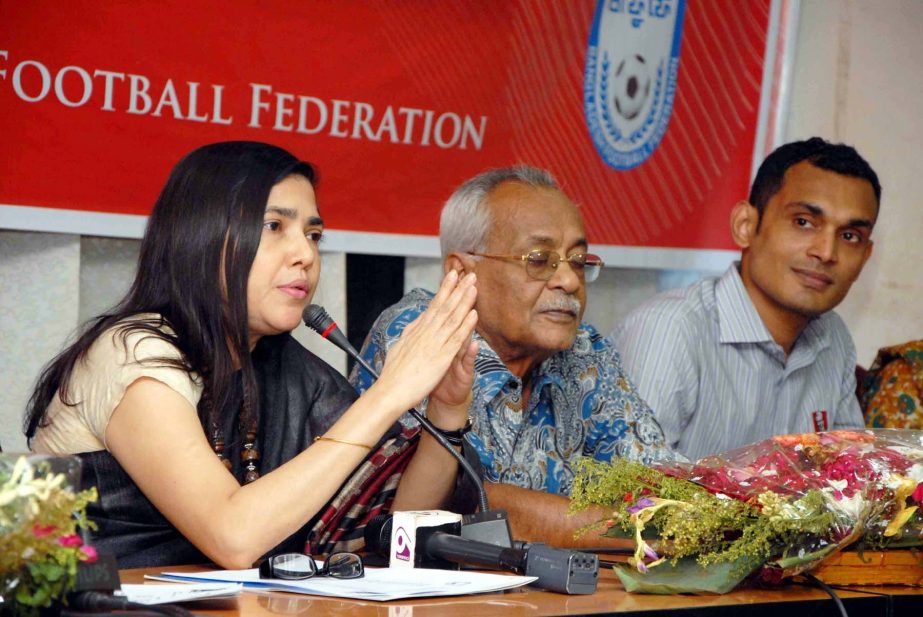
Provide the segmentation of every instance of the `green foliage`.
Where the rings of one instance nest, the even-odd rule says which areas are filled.
[[[627,493],[639,498],[645,488],[663,498],[684,501],[690,500],[695,494],[709,494],[706,490],[692,483],[674,478],[640,464],[622,459],[615,459],[610,463],[603,463],[586,457],[577,462],[577,473],[571,495],[571,512],[580,511],[592,505],[624,507],[631,506],[624,499]]]
[[[583,459],[572,492],[571,511],[576,512],[595,505],[611,509],[611,517],[605,524],[607,536],[629,535],[640,524],[629,509],[637,511],[639,499],[656,499],[662,505],[650,507],[653,512],[643,537],[659,539],[658,551],[671,559],[652,569],[652,574],[663,568],[671,569],[693,557],[700,567],[731,563],[730,578],[751,572],[753,567],[781,554],[782,559],[788,557],[784,548],[795,545],[813,547],[820,551],[831,544],[826,537],[835,527],[837,519],[828,509],[821,491],[811,490],[799,499],[787,498],[768,492],[759,496],[760,507],[721,495],[716,495],[691,482],[671,477],[640,464],[619,459],[604,463]],[[800,558],[815,551],[801,552]],[[664,499],[678,504],[663,504]],[[680,573],[689,573],[691,569],[682,569]]]

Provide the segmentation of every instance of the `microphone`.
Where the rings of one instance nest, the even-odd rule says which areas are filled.
[[[410,525],[405,532],[413,535],[413,540],[397,533],[397,547],[413,555],[413,567],[453,568],[450,564],[461,564],[537,577],[533,585],[546,590],[575,595],[593,593],[597,588],[599,564],[597,556],[577,551],[553,548],[540,543],[523,544],[523,548],[503,547],[458,536],[457,524],[445,524],[432,526]],[[382,556],[391,554],[394,519],[392,515],[380,515],[369,521],[364,533],[367,548]],[[412,552],[406,550],[406,544],[413,544]],[[405,516],[405,525],[409,519]]]
[[[364,360],[350,343],[346,336],[322,306],[311,304],[305,308],[302,315],[305,325],[319,334],[322,338],[327,339],[355,360],[372,375],[377,378],[378,376],[375,372]]]
[[[488,516],[488,504],[487,495],[479,476],[464,456],[457,452],[433,424],[415,409],[410,409],[409,412],[435,440],[452,455],[473,482],[478,491],[478,499],[481,512],[479,518],[487,516],[486,521],[490,526],[489,537],[503,541],[503,529],[498,530],[495,526],[500,519],[505,526],[505,546],[511,546],[511,536],[505,514],[498,519],[496,512]],[[305,325],[341,349],[356,361],[375,379],[379,377],[378,373],[364,360],[322,306],[311,304],[305,308],[302,315]]]

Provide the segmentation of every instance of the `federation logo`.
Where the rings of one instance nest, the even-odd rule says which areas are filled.
[[[657,147],[666,131],[672,113],[677,79],[685,0],[599,0],[589,40],[585,73],[584,92],[585,115],[590,134],[598,153],[609,166],[621,170],[632,169],[647,160]]]

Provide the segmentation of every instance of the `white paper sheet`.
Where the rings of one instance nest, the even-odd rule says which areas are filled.
[[[115,595],[120,595],[132,602],[149,605],[184,602],[207,599],[229,598],[238,596],[243,586],[239,583],[200,583],[198,584],[160,584],[154,585],[132,584],[123,584],[120,591],[116,591]]]
[[[387,601],[408,598],[448,596],[493,592],[519,587],[535,581],[536,577],[516,576],[463,571],[377,568],[366,568],[364,578],[344,580],[323,576],[297,581],[273,579],[259,579],[258,569],[213,571],[199,573],[165,572],[158,576],[146,576],[150,579],[201,583],[206,582],[233,582],[243,584],[245,588],[377,601]]]

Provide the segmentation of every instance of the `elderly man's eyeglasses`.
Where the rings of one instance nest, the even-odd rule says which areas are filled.
[[[534,250],[524,255],[505,255],[470,252],[468,254],[481,257],[517,262],[525,262],[527,274],[534,279],[546,281],[552,278],[562,261],[566,261],[574,272],[586,282],[591,283],[597,279],[604,263],[600,257],[594,254],[576,253],[563,258],[557,252],[544,250]]]
[[[343,579],[351,579],[364,577],[364,568],[360,556],[354,553],[342,553],[330,554],[323,567],[319,570],[312,556],[298,553],[288,553],[271,556],[265,559],[259,566],[259,574],[261,579],[267,579],[274,578],[278,579],[295,580],[306,579],[315,576],[326,576]]]

